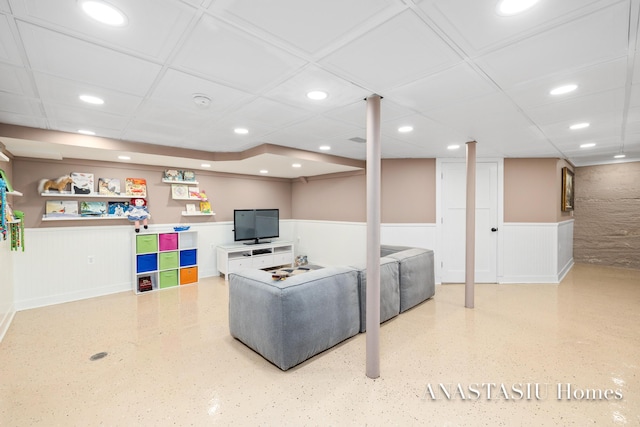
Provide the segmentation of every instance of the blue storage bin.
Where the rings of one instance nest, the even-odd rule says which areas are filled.
[[[136,264],[136,272],[139,273],[158,270],[158,266],[157,253],[150,254],[137,255]]]
[[[187,266],[189,266],[197,264],[197,250],[195,249],[191,249],[189,250],[184,250],[180,251],[180,267]]]

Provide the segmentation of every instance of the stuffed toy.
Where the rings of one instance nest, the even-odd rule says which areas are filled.
[[[38,188],[39,193],[47,192],[51,189],[58,190],[56,191],[60,192],[64,191],[67,186],[73,182],[72,178],[68,175],[64,175],[54,180],[44,179],[40,180]]]
[[[146,205],[146,200],[142,198],[132,198],[127,211],[127,216],[130,221],[135,223],[135,231],[137,234],[140,230],[140,222],[142,222],[144,229],[148,229],[148,223],[147,221],[151,216]]]

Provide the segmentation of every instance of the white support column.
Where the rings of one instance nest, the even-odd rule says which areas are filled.
[[[380,96],[375,94],[367,98],[366,149],[367,217],[367,237],[366,298],[366,375],[370,378],[378,378],[380,374],[379,334],[380,330],[380,236],[381,164],[380,121]]]
[[[475,231],[476,191],[476,141],[471,141],[466,143],[467,152],[466,169],[466,245],[465,282],[465,307],[470,308],[474,308],[475,265]]]

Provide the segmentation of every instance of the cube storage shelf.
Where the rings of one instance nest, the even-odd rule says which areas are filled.
[[[197,247],[197,231],[186,231],[174,232],[136,234],[133,251],[135,255],[134,266],[135,270],[134,281],[134,291],[139,293],[194,283],[198,282]]]

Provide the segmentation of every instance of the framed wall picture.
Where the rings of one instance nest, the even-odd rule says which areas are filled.
[[[562,187],[561,210],[564,211],[570,211],[574,210],[574,172],[567,167],[562,168]]]

